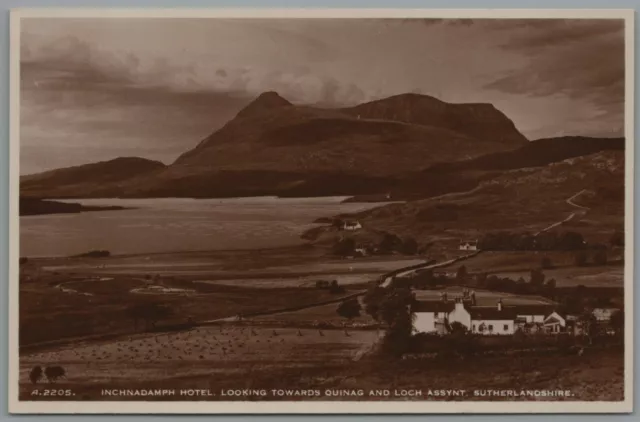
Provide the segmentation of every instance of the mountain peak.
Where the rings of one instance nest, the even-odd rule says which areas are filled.
[[[415,93],[406,93],[361,104],[350,108],[342,109],[344,113],[360,118],[392,120],[417,125],[432,126],[454,131],[469,137],[484,141],[499,142],[515,146],[529,141],[517,129],[511,120],[499,110],[489,103],[448,103],[432,96]]]
[[[268,91],[262,93],[248,105],[237,114],[237,117],[245,117],[250,116],[258,112],[292,105],[291,103],[274,91]]]

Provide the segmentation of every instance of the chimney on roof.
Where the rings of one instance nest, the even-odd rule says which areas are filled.
[[[503,307],[502,303],[502,299],[499,299],[497,305],[497,309],[498,311],[502,311]]]

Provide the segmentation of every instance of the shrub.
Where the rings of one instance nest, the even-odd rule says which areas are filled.
[[[334,255],[343,256],[350,256],[354,254],[356,245],[354,238],[346,237],[348,238],[341,238],[333,245],[332,252]]]
[[[357,298],[353,298],[348,300],[341,302],[336,311],[340,316],[346,319],[350,320],[359,316],[360,316],[361,307],[359,302]]]
[[[546,288],[551,290],[555,289],[556,285],[557,284],[555,279],[553,278],[549,280],[548,280],[545,285]]]
[[[337,280],[333,280],[330,285],[329,288],[329,292],[332,294],[337,294],[344,293],[345,291],[344,287],[339,285]]]
[[[388,254],[393,252],[397,250],[402,244],[402,240],[396,235],[388,233],[385,233],[378,247],[378,252],[382,254]]]
[[[418,251],[418,245],[417,241],[413,238],[409,237],[405,239],[404,240],[401,247],[401,252],[406,255],[414,255],[419,252]]]
[[[593,263],[597,265],[606,265],[607,263],[607,252],[604,250],[599,250],[593,254]]]
[[[456,280],[460,282],[463,282],[467,280],[468,274],[466,266],[462,265],[463,266],[460,266],[456,274]]]
[[[582,251],[577,253],[576,254],[574,258],[575,264],[577,266],[586,266],[587,264],[588,258],[586,252]]]
[[[553,265],[551,259],[548,257],[543,257],[541,260],[541,265],[540,265],[542,269],[549,269],[553,268]]]
[[[530,283],[538,286],[543,284],[545,280],[545,276],[541,269],[535,269],[530,271]]]

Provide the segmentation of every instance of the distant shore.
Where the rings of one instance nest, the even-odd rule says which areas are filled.
[[[45,200],[33,198],[20,198],[19,205],[19,216],[30,216],[56,214],[63,214],[96,211],[112,211],[129,209],[128,207],[116,206],[87,206],[76,203],[71,203],[49,200]]]

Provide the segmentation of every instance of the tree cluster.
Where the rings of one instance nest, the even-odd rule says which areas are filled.
[[[396,287],[394,288],[384,288],[374,285],[367,292],[363,298],[365,306],[365,312],[377,321],[387,327],[387,332],[381,346],[381,350],[384,354],[397,357],[406,352],[411,346],[411,336],[413,328],[413,317],[411,311],[411,306],[415,301],[415,297],[409,288]]]
[[[385,233],[379,243],[375,246],[367,248],[371,254],[386,255],[397,253],[405,255],[414,255],[418,253],[421,248],[415,238],[409,237],[401,238],[395,234]],[[348,236],[344,236],[337,240],[332,247],[332,254],[343,257],[356,256],[358,246],[355,239]]]
[[[345,288],[342,286],[340,286],[337,280],[333,280],[330,282],[326,280],[319,280],[315,282],[315,286],[317,289],[328,290],[332,294],[340,294],[345,292]]]
[[[583,266],[594,265],[599,266],[606,265],[608,261],[607,251],[602,249],[598,249],[593,254],[589,254],[585,251],[581,251],[577,253],[574,258],[575,264],[577,266]]]

